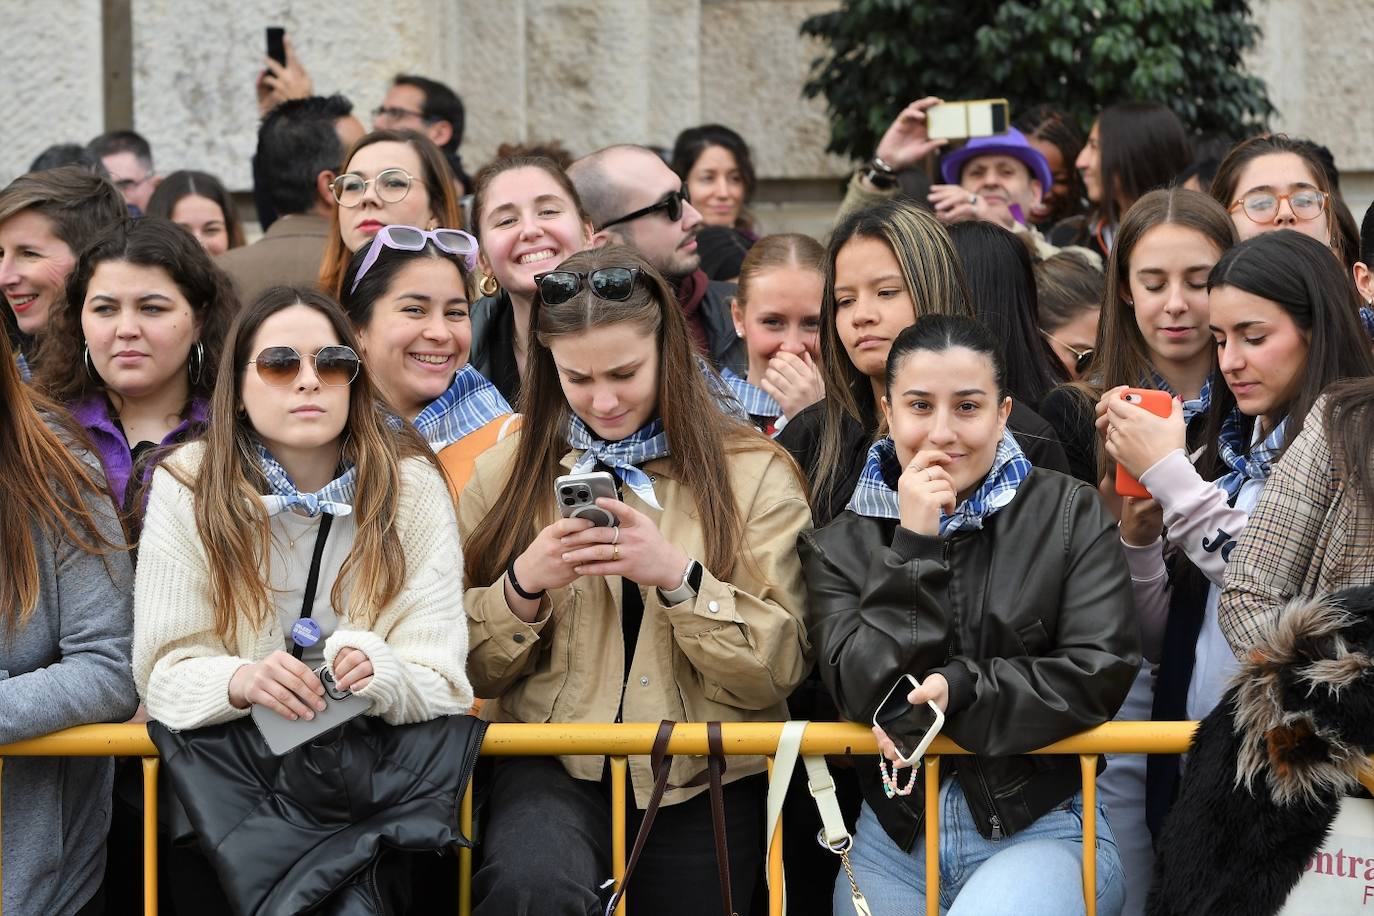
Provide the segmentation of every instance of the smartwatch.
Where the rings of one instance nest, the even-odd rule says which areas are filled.
[[[676,587],[670,590],[659,589],[659,594],[665,606],[673,606],[694,597],[698,594],[703,573],[702,566],[698,561],[689,558],[688,564],[684,572],[682,582]]]

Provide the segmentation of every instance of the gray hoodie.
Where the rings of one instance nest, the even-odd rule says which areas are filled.
[[[131,672],[132,570],[129,554],[118,551],[103,557],[86,554],[64,538],[54,539],[35,524],[40,598],[25,627],[0,636],[0,743],[11,743],[81,724],[125,721],[135,712],[138,700]],[[96,891],[102,879],[110,817],[113,763],[110,758],[34,758],[8,758],[3,765],[3,906],[6,916],[64,916],[76,912]],[[91,497],[88,503],[106,539],[118,545],[125,537],[107,498]]]

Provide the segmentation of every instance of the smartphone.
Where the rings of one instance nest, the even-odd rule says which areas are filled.
[[[607,472],[588,472],[561,476],[555,479],[555,492],[561,514],[566,518],[585,518],[591,520],[596,527],[618,527],[618,518],[611,512],[597,506],[595,500],[602,497],[618,500],[616,484],[611,474]]]
[[[1127,388],[1120,394],[1123,400],[1140,406],[1161,417],[1169,417],[1172,410],[1172,398],[1167,392],[1149,389]],[[1151,494],[1119,464],[1117,464],[1115,487],[1118,495],[1139,498],[1150,498]]]
[[[281,27],[266,27],[266,36],[267,56],[284,66],[286,65],[286,57],[284,45],[285,30]]]
[[[940,731],[944,722],[944,714],[933,701],[928,701],[924,707],[911,704],[906,697],[920,685],[913,676],[908,674],[901,677],[880,704],[874,716],[874,724],[883,730],[893,742],[905,763],[918,767],[922,755]]]
[[[252,706],[251,715],[272,753],[281,756],[301,745],[330,731],[366,712],[371,706],[371,701],[336,686],[332,674],[327,667],[323,666],[315,671],[325,689],[325,710],[316,712],[313,719],[287,719],[269,707],[257,704]]]
[[[1010,125],[1008,103],[1006,99],[984,99],[958,102],[949,102],[926,109],[927,132],[930,139],[962,139],[989,136],[1005,133]]]

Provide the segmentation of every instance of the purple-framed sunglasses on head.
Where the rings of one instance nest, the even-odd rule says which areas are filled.
[[[429,241],[443,251],[462,258],[467,271],[472,271],[477,263],[479,245],[476,238],[463,230],[441,228],[433,230],[424,230],[413,226],[387,225],[380,230],[371,242],[366,256],[360,267],[349,291],[350,296],[376,261],[384,247],[404,251],[421,251]]]

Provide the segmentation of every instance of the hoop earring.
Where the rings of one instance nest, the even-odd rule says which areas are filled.
[[[203,373],[204,363],[204,351],[203,344],[198,340],[190,354],[194,359],[188,357],[188,374],[192,385],[199,384]]]
[[[491,274],[485,274],[478,285],[478,289],[481,294],[486,297],[494,297],[499,293],[500,289],[499,281]]]
[[[83,345],[83,364],[88,378],[93,381],[97,380],[96,374],[89,353],[89,344]]]

